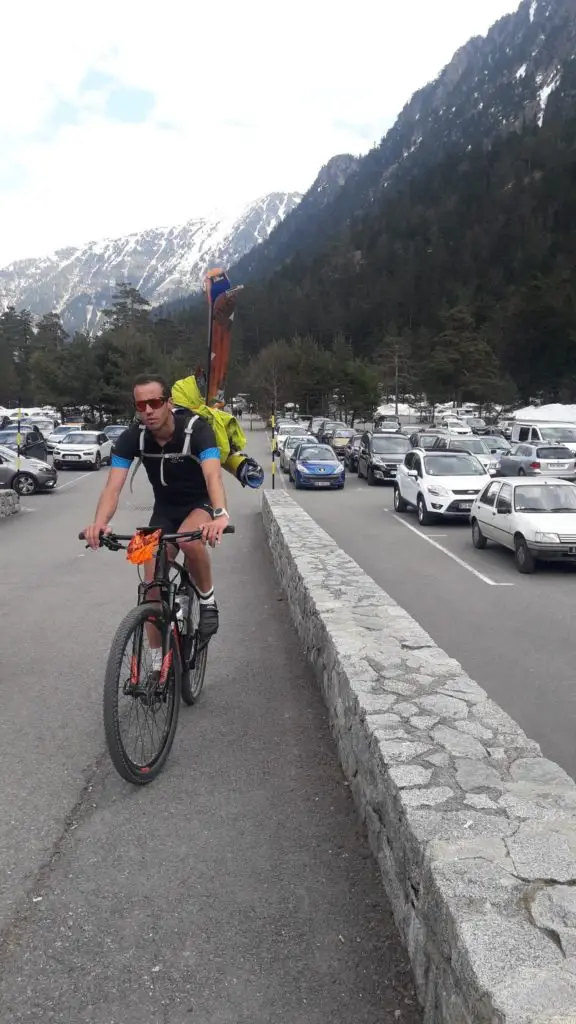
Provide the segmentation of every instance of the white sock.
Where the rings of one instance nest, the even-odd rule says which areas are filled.
[[[203,606],[214,605],[215,603],[214,589],[212,587],[208,592],[204,593],[197,589],[197,593],[200,605]]]
[[[151,648],[152,667],[152,671],[160,671],[162,666],[162,648]]]

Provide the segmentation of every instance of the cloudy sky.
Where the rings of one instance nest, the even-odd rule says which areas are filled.
[[[97,0],[19,0],[3,12],[0,79],[0,267],[14,259],[42,254],[64,245],[182,221],[217,207],[233,209],[267,191],[307,189],[322,164],[337,152],[363,153],[382,137],[414,90],[430,80],[472,34],[484,33],[498,17],[518,7],[518,0],[366,0],[356,4],[343,0],[339,16],[336,0],[291,0],[290,5],[261,0],[220,0],[212,5],[196,0]]]

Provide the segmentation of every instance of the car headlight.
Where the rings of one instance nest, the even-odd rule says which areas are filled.
[[[558,534],[540,531],[535,531],[535,539],[536,543],[558,543],[560,542]]]
[[[334,472],[336,473],[340,473],[340,474],[344,473],[344,466],[340,464],[337,465],[339,466],[334,467]]]
[[[297,463],[296,466],[297,471],[305,473],[309,473],[309,469],[304,465],[301,463]]]
[[[450,496],[450,491],[440,485],[434,485],[428,487],[428,493],[434,496],[442,497],[446,497]]]

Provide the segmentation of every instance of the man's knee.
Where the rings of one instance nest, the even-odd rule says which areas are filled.
[[[182,544],[181,549],[185,557],[192,562],[209,558],[206,547],[202,541],[189,541]]]

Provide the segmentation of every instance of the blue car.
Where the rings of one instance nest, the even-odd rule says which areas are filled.
[[[294,451],[289,462],[289,475],[294,484],[296,489],[305,488],[343,489],[345,484],[345,470],[332,448],[327,445],[305,443],[298,446]]]

